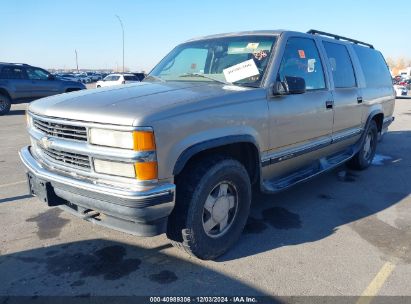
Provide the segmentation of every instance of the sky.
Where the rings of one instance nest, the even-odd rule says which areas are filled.
[[[9,62],[21,62],[45,68],[76,68],[75,49],[78,53],[79,69],[115,69],[122,66],[122,34],[121,27],[116,15],[122,19],[125,31],[125,66],[134,71],[148,71],[176,45],[193,37],[219,33],[254,30],[286,29],[304,32],[312,28],[349,37],[371,43],[387,57],[396,59],[402,57],[411,59],[411,36],[409,28],[409,21],[411,17],[411,1],[401,1],[395,4],[387,0],[364,0],[324,1],[320,0],[300,1],[255,0],[251,1],[235,0],[190,0],[90,0],[86,1],[74,0],[2,0],[0,11],[0,61]]]

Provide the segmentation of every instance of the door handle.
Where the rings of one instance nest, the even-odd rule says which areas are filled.
[[[357,97],[357,103],[360,104],[363,102],[363,98],[361,97]]]
[[[326,109],[332,109],[333,107],[333,101],[326,101]]]

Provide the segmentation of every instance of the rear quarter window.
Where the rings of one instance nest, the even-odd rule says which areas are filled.
[[[385,61],[381,53],[373,49],[360,46],[354,44],[353,48],[360,62],[360,65],[364,74],[365,79],[367,87],[384,87],[392,85],[391,76],[389,70]]]

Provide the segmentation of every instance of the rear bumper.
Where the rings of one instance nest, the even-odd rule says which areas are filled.
[[[51,198],[48,202],[48,206],[57,206],[73,214],[91,222],[129,233],[141,236],[152,236],[165,232],[168,216],[174,207],[175,197],[175,184],[167,184],[155,187],[144,191],[116,188],[106,185],[97,184],[90,181],[76,179],[60,175],[50,171],[43,167],[33,156],[30,151],[30,147],[25,147],[20,152],[20,157],[28,172],[29,179],[32,178],[31,183],[35,183],[39,181],[49,183],[49,187],[52,192]]]

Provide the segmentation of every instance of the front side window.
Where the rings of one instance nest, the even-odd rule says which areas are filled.
[[[188,42],[177,47],[160,62],[153,70],[144,81],[152,79],[159,78],[164,81],[189,81],[216,82],[232,83],[238,85],[255,86],[259,86],[267,68],[272,49],[276,40],[276,36],[241,36],[237,37],[227,37]]]
[[[290,38],[287,42],[279,71],[279,80],[284,81],[286,77],[299,77],[305,80],[307,90],[313,90],[324,89],[326,88],[324,76],[323,68],[317,47],[316,46],[314,40],[307,38],[302,38],[297,37],[293,38]]]
[[[323,42],[324,47],[331,67],[334,83],[335,88],[350,88],[356,86],[356,80],[352,63],[346,46],[339,44],[328,42]]]
[[[104,79],[104,81],[117,81],[120,77],[121,76],[110,75],[108,77],[107,75]]]
[[[34,80],[48,80],[49,74],[45,71],[41,69],[27,68],[27,74],[29,79]]]

